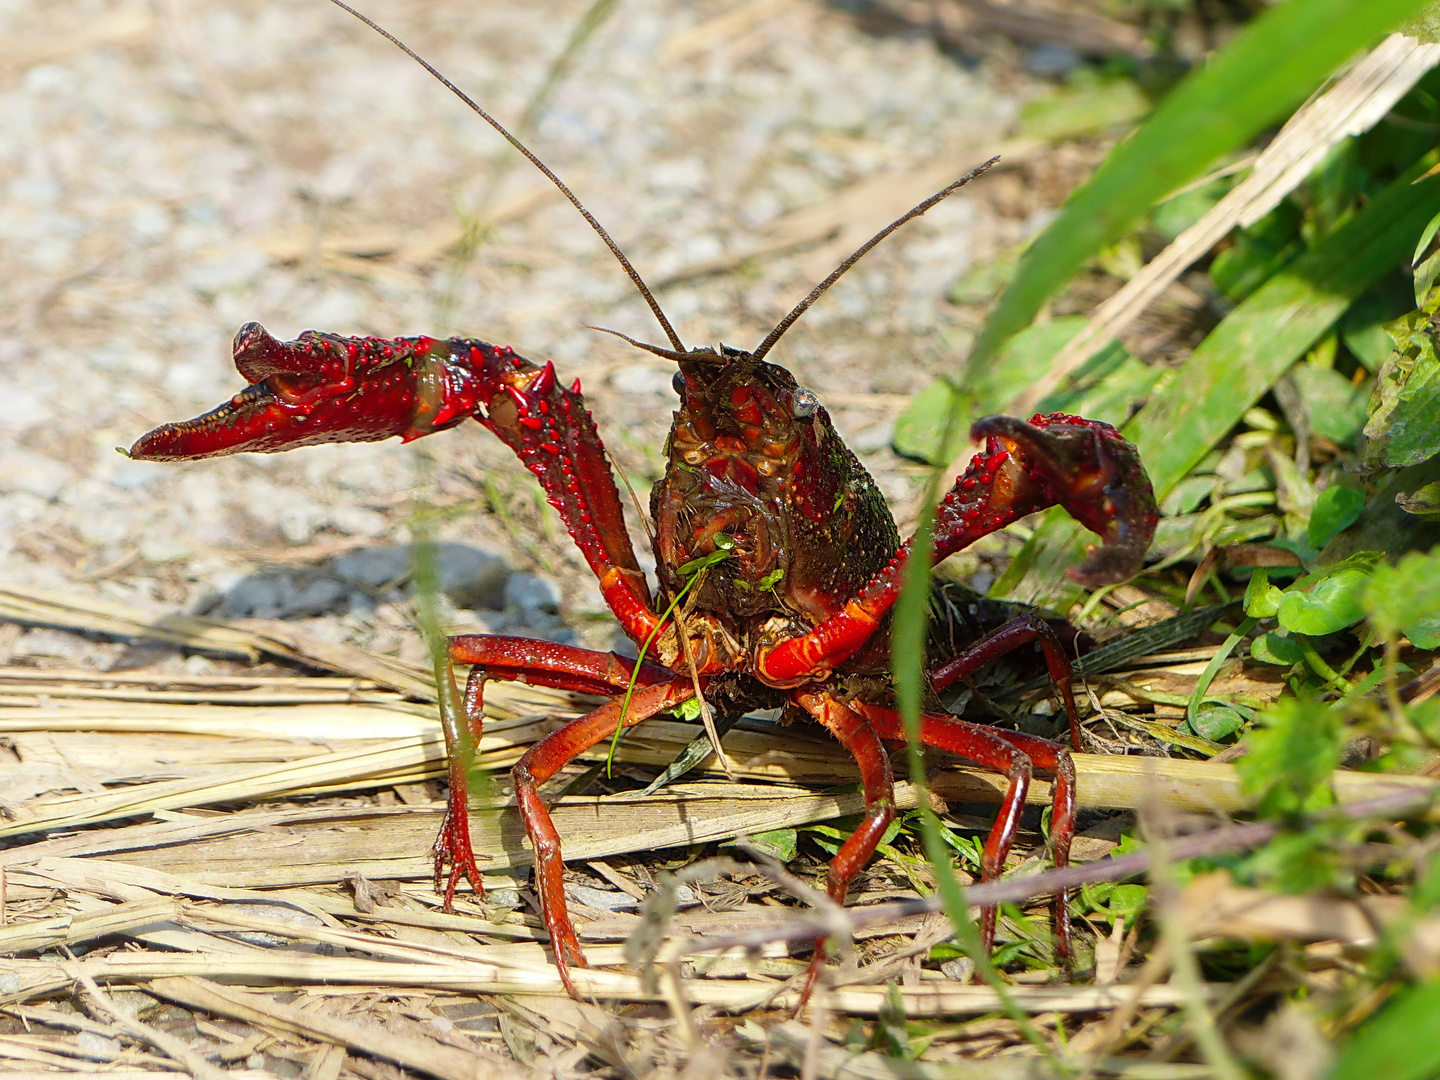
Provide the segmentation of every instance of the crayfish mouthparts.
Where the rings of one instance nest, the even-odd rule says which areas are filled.
[[[1090,546],[1082,563],[1067,572],[1074,581],[1088,588],[1123,582],[1138,573],[1160,517],[1151,484],[1136,450],[1111,425],[1064,414],[1036,415],[1029,422],[1004,415],[979,418],[971,428],[971,439],[994,438],[1019,451],[1020,460],[1030,478],[1040,483],[1071,516],[1100,537],[1103,543]]]

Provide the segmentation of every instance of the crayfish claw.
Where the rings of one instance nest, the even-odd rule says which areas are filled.
[[[980,418],[972,427],[972,438],[994,437],[1007,445],[1028,476],[1044,488],[1052,503],[1061,505],[1076,520],[1102,538],[1102,544],[1090,546],[1082,563],[1067,572],[1074,581],[1089,588],[1122,582],[1138,573],[1153,536],[1159,516],[1152,485],[1141,463],[1138,451],[1109,424],[1066,414],[1035,415],[1029,422],[1006,416]]]

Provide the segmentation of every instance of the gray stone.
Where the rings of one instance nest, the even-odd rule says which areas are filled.
[[[505,611],[512,613],[540,612],[554,614],[558,612],[560,600],[558,590],[552,582],[537,575],[526,573],[517,573],[510,576],[504,587],[503,597]]]
[[[72,471],[68,466],[51,458],[17,447],[10,447],[0,454],[0,493],[25,492],[47,501],[54,501],[74,478]]]
[[[1024,66],[1028,72],[1039,77],[1060,79],[1071,73],[1081,62],[1081,58],[1075,50],[1065,45],[1056,43],[1043,43],[1029,50],[1024,61]]]
[[[618,369],[609,378],[610,386],[626,395],[674,395],[672,384],[674,373],[674,368],[666,370],[646,364],[640,364]]]
[[[104,1036],[96,1032],[82,1031],[76,1037],[76,1047],[92,1060],[109,1062],[118,1058],[121,1048],[118,1040]]]
[[[279,618],[316,616],[348,609],[348,591],[343,584],[329,577],[311,573],[293,573],[285,571],[262,571],[239,580],[225,593],[220,610],[221,616],[232,618]]]
[[[510,584],[518,575],[512,575],[509,567],[503,558],[473,546],[451,542],[435,544],[436,569],[440,590],[462,607],[496,609],[509,605]]]
[[[375,546],[356,549],[334,559],[329,568],[331,574],[342,581],[377,589],[407,580],[411,571],[411,555],[409,546]]]
[[[622,892],[605,890],[578,884],[566,884],[565,893],[574,901],[589,907],[609,911],[633,909],[638,906],[638,900]]]
[[[435,545],[435,565],[440,591],[458,606],[499,610],[505,603],[505,588],[511,572],[503,558],[482,549],[455,542],[442,542]],[[329,573],[340,580],[370,589],[379,589],[411,580],[413,573],[414,545],[361,547],[330,562]]]

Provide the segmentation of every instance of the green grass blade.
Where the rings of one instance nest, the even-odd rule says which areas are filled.
[[[1356,50],[1425,7],[1425,0],[1379,0],[1361,5],[1350,0],[1288,0],[1259,16],[1216,56],[1184,80],[1129,139],[1116,146],[1091,179],[1071,194],[1059,216],[1026,251],[1014,276],[989,315],[961,374],[921,392],[924,397],[901,417],[896,429],[934,430],[931,412],[947,404],[958,412],[968,409],[972,398],[972,384],[988,370],[1002,344],[1030,323],[1043,304],[1095,253],[1124,235],[1155,202],[1198,176],[1219,157],[1242,147],[1261,131],[1282,119]],[[931,460],[950,460],[961,446],[947,442]],[[952,381],[958,392],[945,394],[944,383]]]
[[[1390,185],[1349,222],[1276,275],[1241,304],[1199,346],[1170,380],[1122,430],[1137,445],[1160,500],[1231,430],[1244,414],[1303,353],[1325,334],[1357,296],[1410,255],[1416,237],[1440,207],[1440,176],[1412,183],[1437,157],[1433,151]],[[1064,607],[1080,595],[1064,576],[1065,569],[1079,562],[1088,534],[1061,512],[1052,510],[993,590],[996,595]]]
[[[1243,146],[1262,130],[1281,119],[1341,63],[1386,30],[1425,7],[1425,0],[1377,0],[1359,5],[1350,0],[1288,0],[1257,18],[1214,58],[1179,85],[1135,134],[1111,153],[1090,180],[1071,195],[1058,219],[1028,248],[1014,278],[983,327],[970,358],[968,372],[978,372],[1002,342],[1030,322],[1043,303],[1094,253],[1120,237],[1160,198],[1193,179],[1220,156]]]
[[[1024,1037],[1046,1058],[1058,1076],[1073,1076],[1009,992],[1007,984],[983,948],[978,928],[969,915],[969,906],[951,862],[951,854],[941,834],[939,820],[925,797],[925,765],[919,736],[923,708],[926,650],[930,611],[932,524],[938,499],[938,470],[932,472],[921,509],[920,520],[905,567],[902,590],[895,606],[891,648],[897,707],[907,734],[907,757],[911,781],[919,794],[922,844],[959,942],[975,963],[977,975],[998,994],[1004,1011],[1016,1023]]]
[[[1440,1042],[1433,1037],[1440,1023],[1440,980],[1432,980],[1403,990],[1357,1035],[1329,1073],[1329,1080],[1427,1080],[1440,1072]]]

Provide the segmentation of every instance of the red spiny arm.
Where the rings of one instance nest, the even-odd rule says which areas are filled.
[[[603,447],[576,384],[570,389],[559,387],[552,364],[539,367],[505,347],[467,339],[342,337],[308,330],[293,342],[281,342],[252,322],[239,330],[233,343],[236,367],[250,385],[227,402],[194,420],[160,426],[136,442],[129,455],[140,460],[185,460],[244,452],[275,452],[325,442],[374,441],[398,435],[407,441],[453,426],[471,415],[495,432],[536,476],[600,582],[602,594],[632,639],[646,641],[658,624],[625,527],[623,509]]]
[[[655,664],[644,663],[636,674],[634,661],[612,652],[602,652],[536,639],[487,635],[457,635],[449,638],[448,650],[452,662],[483,669],[487,677],[603,695],[624,691],[633,677],[637,686],[647,686],[673,679],[673,673]]]
[[[1152,490],[1135,450],[1109,425],[1062,414],[1034,417],[1030,423],[1006,417],[984,417],[972,427],[972,438],[986,438],[985,444],[937,507],[933,536],[935,562],[941,560],[1030,513],[1058,504],[1103,540],[1070,575],[1088,587],[1123,580],[1137,572],[1159,519]],[[899,595],[904,567],[913,539],[839,611],[809,632],[757,651],[756,675],[772,685],[785,686],[823,675],[852,655],[869,639]]]
[[[516,452],[522,463],[536,476],[598,580],[602,595],[630,638],[641,646],[655,634],[660,618],[652,611],[648,588],[636,560],[625,524],[624,512],[603,445],[581,394],[578,378],[570,388],[559,386],[552,363],[540,368],[514,356],[516,373],[488,403],[488,415],[476,417]]]

